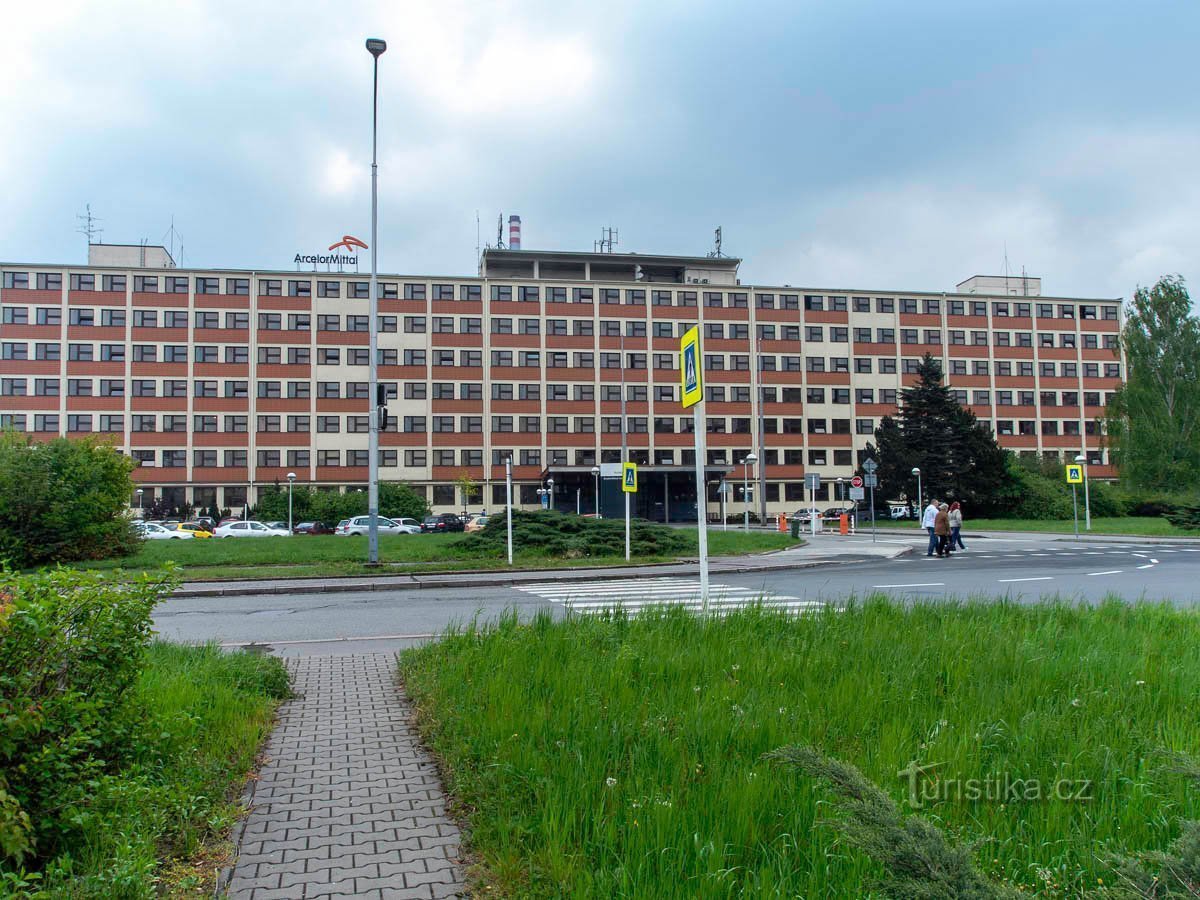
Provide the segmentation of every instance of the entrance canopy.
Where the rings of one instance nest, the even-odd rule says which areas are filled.
[[[658,522],[697,522],[697,503],[694,465],[638,465],[638,493],[631,495],[632,516]],[[597,513],[596,480],[591,466],[549,466],[542,474],[543,484],[553,478],[553,508],[562,512]],[[624,517],[624,497],[619,474],[599,479],[599,512],[603,518]],[[717,482],[729,475],[729,466],[705,466],[706,482]]]

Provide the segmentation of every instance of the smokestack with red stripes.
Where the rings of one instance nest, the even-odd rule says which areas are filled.
[[[521,220],[519,215],[509,215],[509,250],[521,250]]]

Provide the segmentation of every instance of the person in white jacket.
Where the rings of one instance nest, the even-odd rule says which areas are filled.
[[[925,508],[922,518],[922,527],[926,530],[929,537],[927,556],[932,557],[936,550],[938,541],[935,532],[935,527],[936,519],[939,509],[939,505],[937,499],[931,498],[929,505]]]
[[[961,530],[963,519],[960,503],[956,501],[952,503],[948,512],[948,517],[951,533],[949,545],[952,551],[955,547],[965,550],[965,546],[962,541],[961,534]]]

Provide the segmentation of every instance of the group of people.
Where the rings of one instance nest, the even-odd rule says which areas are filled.
[[[932,498],[922,515],[922,524],[929,536],[927,555],[948,558],[957,549],[966,549],[962,541],[961,530],[963,519],[960,503],[956,501],[950,504]]]

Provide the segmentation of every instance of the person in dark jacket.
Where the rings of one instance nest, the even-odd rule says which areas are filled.
[[[948,512],[949,508],[948,504],[942,502],[935,517],[934,530],[937,540],[936,556],[945,558],[951,556],[951,549],[949,544],[950,536],[950,529]]]

